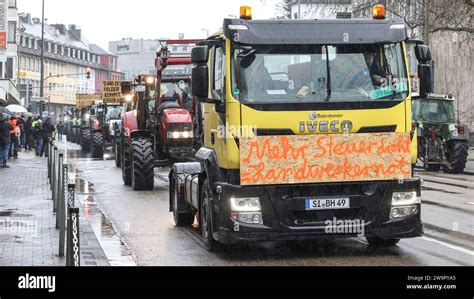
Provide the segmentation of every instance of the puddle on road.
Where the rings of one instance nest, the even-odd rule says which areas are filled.
[[[115,230],[109,219],[102,212],[98,206],[94,197],[95,191],[94,184],[80,178],[80,175],[83,171],[72,165],[79,160],[97,161],[113,159],[111,152],[108,148],[104,154],[104,159],[92,159],[90,153],[84,153],[80,150],[68,150],[67,155],[68,163],[71,164],[69,171],[69,178],[71,183],[75,183],[76,187],[76,197],[82,208],[82,214],[89,223],[111,266],[136,266],[137,264],[132,253]]]
[[[80,179],[76,179],[77,193],[77,198],[81,205],[83,210],[83,214],[93,229],[94,233],[107,257],[111,266],[137,266],[133,254],[117,233],[109,219],[102,213],[95,200],[94,196],[95,192],[93,183],[88,182]]]
[[[69,160],[83,160],[87,159],[89,161],[93,161],[114,160],[114,155],[112,147],[107,147],[104,152],[103,158],[102,159],[98,158],[93,158],[91,157],[91,153],[86,153],[81,150],[68,150],[67,154]]]

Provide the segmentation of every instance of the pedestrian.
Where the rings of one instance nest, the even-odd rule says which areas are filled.
[[[17,123],[20,129],[20,135],[19,144],[19,148],[25,148],[25,145],[26,141],[25,136],[24,125],[26,120],[25,119],[25,115],[22,114],[18,119],[18,123]]]
[[[9,158],[13,157],[14,159],[18,159],[18,151],[19,143],[20,129],[18,125],[18,119],[16,115],[13,115],[10,119],[10,123],[12,127],[12,130],[10,131],[11,135],[10,147],[9,152]]]
[[[0,168],[9,168],[8,164],[7,166],[8,155],[10,147],[11,139],[11,133],[10,133],[13,128],[8,120],[7,115],[3,113],[0,113],[0,155],[1,163]]]
[[[46,158],[48,155],[49,143],[52,138],[52,135],[55,130],[55,128],[53,124],[52,123],[51,118],[47,118],[42,127],[42,141],[43,139],[42,148],[40,154],[41,158],[44,154]]]
[[[42,131],[42,123],[41,119],[37,119],[34,123],[33,128],[33,133],[35,142],[35,146],[36,156],[40,156],[41,151],[43,142]]]
[[[64,129],[64,124],[62,120],[60,120],[57,126],[58,136],[58,140],[61,141],[62,139],[62,137]]]
[[[32,149],[32,128],[32,124],[33,120],[31,116],[29,116],[24,125],[25,139],[25,150],[27,150],[31,151]]]

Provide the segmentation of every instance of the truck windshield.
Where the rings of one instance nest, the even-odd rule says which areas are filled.
[[[164,82],[161,83],[161,96],[165,98],[174,98],[178,101],[178,96],[182,101],[182,105],[183,103],[184,108],[189,109],[192,107],[192,98],[190,82],[188,81],[180,80],[182,81]]]
[[[106,120],[115,119],[119,119],[121,118],[121,114],[123,110],[123,106],[108,106],[107,109]]]
[[[358,101],[403,100],[408,96],[407,74],[403,57],[401,44],[386,44],[384,45],[272,45],[237,46],[233,47],[233,96],[244,103],[284,103],[337,101],[341,102]]]
[[[455,122],[454,104],[452,101],[438,100],[421,99],[413,100],[413,119],[416,121],[437,122],[440,123],[451,122]]]

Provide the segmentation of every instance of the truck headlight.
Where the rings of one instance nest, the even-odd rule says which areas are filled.
[[[260,212],[261,210],[260,199],[257,197],[253,197],[249,198],[232,198],[230,199],[231,203],[231,210],[235,212]]]
[[[398,218],[402,218],[410,215],[415,214],[418,212],[418,206],[416,205],[413,205],[409,206],[402,206],[392,207],[390,213],[390,219]]]
[[[413,191],[409,192],[393,192],[392,197],[392,206],[406,206],[418,204],[421,204],[421,197],[418,197],[416,191]]]
[[[240,213],[231,213],[231,218],[235,221],[237,221],[241,223],[252,224],[263,224],[262,212],[242,212]]]

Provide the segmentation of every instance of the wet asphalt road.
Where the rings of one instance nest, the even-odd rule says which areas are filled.
[[[363,238],[328,239],[300,242],[268,242],[256,244],[244,244],[225,248],[213,253],[206,251],[202,245],[198,235],[192,228],[179,228],[174,226],[172,215],[168,210],[168,169],[155,169],[155,191],[137,192],[123,185],[120,169],[115,167],[114,160],[104,161],[93,160],[79,153],[69,152],[70,160],[79,172],[78,176],[91,184],[83,183],[79,197],[92,224],[106,252],[113,260],[112,265],[131,265],[136,264],[148,266],[347,266],[461,266],[474,265],[473,212],[467,202],[474,201],[474,190],[460,187],[425,182],[422,198],[431,199],[429,203],[424,204],[422,210],[423,221],[430,224],[425,237],[402,240],[397,247],[386,249],[372,249]],[[447,207],[436,203],[443,200],[459,202],[459,208]],[[120,246],[121,241],[117,237],[109,239],[113,227],[127,246]],[[453,224],[459,232],[453,233]]]

